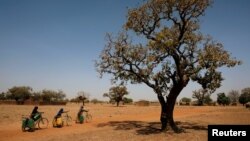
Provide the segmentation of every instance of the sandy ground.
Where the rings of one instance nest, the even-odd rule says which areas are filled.
[[[128,105],[117,107],[106,104],[91,104],[84,106],[89,109],[94,119],[90,123],[78,124],[74,123],[70,126],[65,126],[61,128],[52,128],[52,120],[54,116],[61,107],[69,111],[69,115],[74,119],[80,106],[79,104],[69,104],[65,106],[39,106],[39,111],[45,112],[43,116],[49,119],[49,127],[46,129],[36,130],[33,132],[22,132],[21,127],[21,119],[22,115],[28,115],[32,110],[34,106],[29,106],[25,105],[21,106],[13,105],[0,105],[0,141],[70,141],[68,140],[77,141],[152,141],[163,141],[167,140],[176,141],[207,141],[207,125],[212,124],[239,124],[250,125],[250,110],[240,106],[231,106],[227,107],[215,106],[204,106],[200,107],[196,106],[176,106],[174,113],[175,120],[179,127],[183,128],[185,132],[178,134],[174,133],[171,129],[163,133],[159,131],[160,127],[159,117],[160,113],[160,106],[148,106],[144,107],[140,106]]]

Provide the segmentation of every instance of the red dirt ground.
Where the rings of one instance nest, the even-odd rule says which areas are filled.
[[[33,132],[21,132],[21,118],[23,114],[28,115],[32,110],[34,106],[1,105],[0,106],[0,141],[66,141],[70,140],[75,141],[119,141],[123,140],[136,141],[142,141],[155,140],[159,141],[168,140],[192,140],[203,141],[207,140],[207,125],[212,124],[250,124],[250,110],[240,106],[231,106],[227,107],[213,106],[193,107],[195,106],[175,106],[174,116],[175,120],[179,127],[183,128],[185,132],[178,134],[174,133],[171,129],[163,133],[159,131],[160,127],[159,117],[160,113],[160,106],[139,106],[129,105],[118,107],[106,104],[102,105],[98,104],[94,104],[86,105],[93,117],[93,119],[90,123],[78,124],[73,122],[72,126],[65,126],[61,128],[52,128],[52,120],[57,111],[62,107],[66,110],[69,110],[73,120],[75,117],[80,105],[74,104],[69,104],[65,106],[39,106],[39,111],[45,112],[44,117],[49,118],[49,127],[46,129],[36,130]]]

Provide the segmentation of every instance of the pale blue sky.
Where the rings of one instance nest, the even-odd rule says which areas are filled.
[[[126,18],[127,11],[127,7],[135,7],[143,0],[43,0],[0,0],[0,92],[4,92],[14,86],[31,86],[36,91],[40,91],[44,89],[62,90],[66,93],[68,98],[75,97],[78,91],[84,91],[89,93],[91,98],[105,99],[101,95],[111,87],[108,74],[102,79],[99,78],[94,66],[94,60],[97,59],[105,44],[105,35],[107,32],[116,33],[121,30]],[[250,20],[249,16],[250,10],[250,1],[246,0],[216,0],[211,8],[206,11],[206,15],[201,19],[201,26],[202,32],[213,36],[215,40],[222,42],[227,50],[231,52],[233,56],[243,61],[242,65],[232,69],[222,69],[225,79],[222,84],[221,88],[217,90],[213,97],[216,97],[216,92],[227,92],[232,89],[239,90],[246,87],[250,87],[249,71],[250,69],[250,50],[249,46]],[[130,93],[129,97],[135,100],[141,99],[152,100],[156,100],[156,95],[148,88],[143,85],[129,85],[128,89]],[[189,85],[184,89],[179,97],[191,97],[192,91],[201,88],[193,83],[189,83]]]

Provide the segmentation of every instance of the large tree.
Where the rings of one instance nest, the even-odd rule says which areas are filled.
[[[112,103],[113,101],[116,102],[118,108],[120,102],[123,101],[124,96],[129,94],[129,92],[128,92],[126,87],[122,85],[118,85],[120,86],[114,86],[110,88],[108,93],[104,93],[103,96],[104,97],[108,97]]]
[[[115,37],[107,33],[107,43],[99,58],[96,62],[97,69],[101,76],[105,73],[112,74],[114,80],[123,82],[128,81],[132,83],[143,83],[154,90],[161,105],[161,118],[162,130],[165,130],[168,124],[177,132],[181,131],[174,122],[173,113],[177,97],[188,83],[192,80],[197,82],[201,85],[203,89],[214,89],[219,87],[222,80],[222,76],[218,69],[224,66],[233,67],[240,62],[234,58],[230,57],[230,53],[223,49],[223,45],[215,41],[209,36],[205,36],[200,32],[199,17],[204,15],[205,9],[212,4],[211,0],[150,0],[139,7],[129,10],[126,23],[124,26],[124,30]],[[137,36],[141,40],[136,40],[136,43],[132,43],[131,36]]]

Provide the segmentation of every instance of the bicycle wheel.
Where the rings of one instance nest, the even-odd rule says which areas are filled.
[[[65,116],[65,122],[66,126],[71,126],[72,124],[72,120],[71,116],[67,116],[66,118]]]
[[[86,121],[87,123],[92,121],[92,115],[91,114],[87,114],[85,119],[85,123]]]
[[[48,127],[48,120],[49,119],[45,118],[42,117],[38,122],[38,127],[39,129],[43,129]]]
[[[30,131],[34,131],[32,129],[34,128],[24,127],[22,125],[22,130],[23,132]]]

